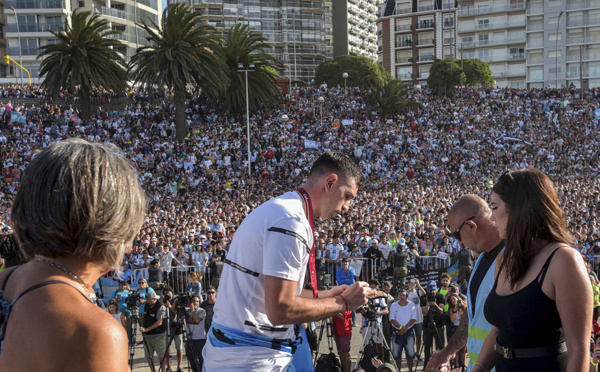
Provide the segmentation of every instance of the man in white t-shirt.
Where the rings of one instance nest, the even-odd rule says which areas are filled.
[[[299,342],[294,325],[330,317],[339,312],[355,310],[366,302],[370,291],[366,283],[357,282],[351,286],[340,286],[318,293],[318,298],[314,298],[311,291],[302,289],[314,237],[311,225],[311,218],[327,219],[349,210],[351,200],[356,196],[361,177],[358,169],[353,161],[343,154],[325,153],[318,158],[313,165],[308,179],[297,192],[290,192],[264,203],[247,216],[236,231],[223,269],[211,327],[203,353],[205,371],[286,371]]]
[[[409,372],[412,372],[413,365],[413,361],[415,357],[415,339],[412,327],[417,318],[417,308],[413,302],[409,301],[406,289],[400,288],[398,291],[398,301],[392,304],[390,308],[390,323],[392,324],[394,332],[392,340],[392,351],[393,357],[399,370],[401,370],[402,358],[402,351],[404,350],[406,355]]]

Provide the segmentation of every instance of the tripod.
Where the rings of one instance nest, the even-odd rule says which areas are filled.
[[[129,365],[132,371],[133,369],[133,361],[135,352],[135,348],[137,343],[136,338],[137,330],[137,326],[140,322],[139,315],[139,307],[135,306],[136,307],[128,307],[131,313],[131,315],[128,320],[128,328],[129,350]],[[145,339],[144,333],[142,333],[142,338]],[[144,347],[147,347],[146,343],[144,341]]]
[[[333,351],[333,326],[331,318],[326,319],[322,320],[315,350],[314,351],[315,355],[313,359],[316,362],[318,359],[319,351],[324,331],[325,331],[328,343],[329,352],[332,353]]]
[[[166,348],[165,353],[161,359],[159,365],[159,370],[163,363],[169,354],[170,346],[178,332],[181,331],[182,341],[182,345],[188,345],[187,329],[186,324],[185,318],[186,312],[185,308],[177,304],[176,321],[175,325],[171,331],[170,329],[169,338]],[[190,359],[187,357],[188,369],[191,369],[190,363]],[[194,353],[193,357],[194,361],[198,360]],[[168,313],[167,315],[167,319],[171,319]],[[167,308],[167,314],[169,311]],[[168,365],[167,368],[171,368]],[[181,352],[183,353],[183,349]]]
[[[362,360],[365,356],[364,352],[367,345],[371,344],[375,344],[374,335],[381,335],[383,348],[388,354],[388,355],[392,356],[391,349],[383,335],[383,331],[381,323],[375,320],[375,317],[369,317],[367,325],[366,330],[363,335],[362,343],[353,369],[359,367]],[[394,369],[397,372],[399,372],[395,363],[393,360]],[[370,363],[370,360],[367,362]]]

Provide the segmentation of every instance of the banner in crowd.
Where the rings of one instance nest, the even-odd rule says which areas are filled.
[[[11,113],[11,117],[10,121],[14,123],[21,123],[25,124],[26,121],[24,115],[19,112],[13,111]]]

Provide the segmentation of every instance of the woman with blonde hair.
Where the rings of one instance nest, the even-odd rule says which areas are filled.
[[[11,216],[16,238],[29,263],[0,272],[0,348],[0,370],[27,371],[124,371],[128,369],[128,349],[126,329],[113,320],[113,316],[94,304],[93,284],[103,275],[120,267],[124,254],[130,250],[134,238],[140,229],[146,214],[146,200],[130,162],[116,152],[116,147],[93,143],[80,139],[70,139],[54,143],[35,156],[26,169],[13,204]],[[30,353],[35,349],[35,357]]]

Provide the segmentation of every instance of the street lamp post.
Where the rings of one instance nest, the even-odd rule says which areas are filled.
[[[557,27],[555,45],[555,79],[556,87],[558,90],[558,38],[559,26],[561,18],[564,13],[564,11],[560,11],[557,22]]]
[[[342,75],[342,76],[344,79],[344,93],[346,96],[347,92],[347,88],[346,81],[348,77],[348,73],[344,72]]]
[[[22,59],[22,51],[21,38],[19,26],[18,21],[18,17],[15,8],[12,6],[10,7],[13,12],[15,17],[17,30],[19,47],[19,63],[22,67],[23,64]],[[18,75],[20,75],[21,81],[21,85],[23,85],[23,81],[22,72]],[[15,78],[17,75],[17,69],[15,69]]]
[[[323,121],[322,112],[324,100],[324,98],[323,96],[319,96],[318,101],[320,105],[320,110],[321,122],[321,126],[323,126]]]
[[[246,109],[246,114],[247,134],[248,168],[248,174],[251,178],[251,159],[250,132],[249,109],[249,104],[248,81],[248,72],[255,71],[255,65],[251,62],[246,68],[243,63],[238,63],[238,72],[245,72],[245,87]]]

